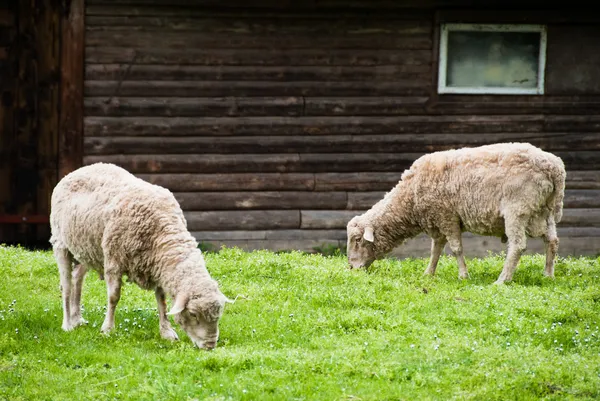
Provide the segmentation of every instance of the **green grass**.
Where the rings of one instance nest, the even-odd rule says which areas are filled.
[[[217,349],[209,352],[194,348],[184,332],[174,324],[182,341],[171,343],[160,339],[154,294],[126,283],[116,315],[116,332],[107,337],[98,333],[104,317],[105,285],[94,273],[87,276],[83,292],[84,316],[90,323],[69,333],[61,331],[61,307],[57,269],[51,252],[33,251],[0,246],[0,399],[19,400],[193,400],[575,400],[600,398],[600,258],[561,258],[556,265],[556,280],[544,279],[542,255],[523,257],[512,284],[492,286],[502,267],[502,256],[468,260],[471,280],[458,281],[455,259],[442,257],[436,278],[422,276],[427,259],[387,260],[377,261],[368,272],[347,270],[344,255],[325,256],[299,253],[245,252],[238,249],[224,249],[206,254],[207,267],[228,297],[246,296],[227,306],[220,324],[221,336]]]

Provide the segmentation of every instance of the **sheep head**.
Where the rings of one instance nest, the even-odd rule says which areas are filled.
[[[167,315],[174,315],[174,320],[183,328],[194,344],[200,348],[207,349],[212,349],[216,347],[219,335],[218,323],[223,311],[226,302],[231,302],[218,288],[216,281],[211,280],[207,283],[203,283],[202,291],[196,291],[189,293],[181,292],[176,295],[174,304]]]
[[[375,236],[374,229],[371,225],[362,224],[359,218],[361,216],[356,216],[347,224],[347,252],[350,268],[365,268],[370,266],[376,258]]]

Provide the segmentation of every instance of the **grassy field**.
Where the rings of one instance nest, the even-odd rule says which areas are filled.
[[[58,271],[51,253],[0,246],[0,399],[17,400],[194,400],[546,400],[595,399],[600,398],[600,258],[559,259],[554,280],[542,278],[543,256],[524,256],[512,283],[501,287],[492,285],[500,272],[504,258],[492,255],[484,259],[468,259],[471,280],[458,281],[456,261],[443,256],[435,278],[422,276],[427,259],[387,260],[377,261],[368,272],[347,270],[344,256],[324,256],[299,253],[245,252],[234,248],[206,254],[207,267],[228,297],[246,296],[227,306],[220,325],[221,337],[217,348],[209,352],[194,348],[184,332],[175,326],[182,341],[171,343],[160,339],[154,294],[127,283],[116,314],[116,332],[107,337],[100,334],[106,300],[104,283],[93,273],[87,277],[83,292],[84,316],[90,323],[69,333],[62,332]]]

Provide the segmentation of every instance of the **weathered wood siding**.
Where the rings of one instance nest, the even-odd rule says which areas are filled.
[[[0,110],[0,242],[32,244],[38,241],[46,243],[49,237],[49,228],[47,224],[14,224],[10,219],[21,216],[29,216],[36,220],[44,219],[49,213],[51,191],[57,181],[57,158],[58,118],[60,83],[60,3],[50,0],[2,2],[0,6],[0,91],[1,95]]]
[[[165,0],[118,2],[88,0],[86,10],[86,36],[84,165],[100,161],[118,163],[142,178],[172,189],[185,211],[189,227],[200,241],[254,248],[284,248],[311,249],[318,246],[345,244],[345,224],[350,218],[368,208],[396,184],[403,170],[424,153],[461,146],[473,146],[502,141],[528,141],[562,157],[569,168],[565,216],[560,226],[561,250],[587,254],[597,252],[600,235],[600,93],[586,93],[557,86],[555,92],[545,96],[437,96],[436,91],[438,9],[393,8],[392,2],[311,2],[312,7],[292,9],[209,8],[201,2],[185,7]],[[549,27],[548,74],[564,66],[560,54],[551,53],[550,44],[560,41],[561,26]],[[500,242],[466,235],[467,248],[484,255],[486,246],[500,250]],[[418,238],[409,251],[426,255],[430,244]],[[541,250],[541,244],[532,243],[532,250]]]

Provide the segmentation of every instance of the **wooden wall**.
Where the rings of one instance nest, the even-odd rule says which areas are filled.
[[[59,3],[51,0],[5,1],[0,6],[0,91],[1,95],[0,114],[0,242],[31,244],[40,241],[46,243],[49,237],[48,216],[51,191],[57,181],[57,169],[59,120],[58,116],[60,88],[60,16]],[[14,224],[22,220],[27,224]]]
[[[264,8],[223,7],[230,3],[198,1],[184,8],[183,2],[162,0],[111,1],[88,0],[86,5],[85,72],[84,165],[100,161],[120,164],[140,177],[171,189],[186,212],[189,228],[202,242],[257,248],[310,250],[316,247],[345,245],[345,227],[348,220],[371,206],[396,184],[401,174],[418,156],[431,151],[503,141],[528,141],[564,158],[568,171],[565,218],[560,226],[561,253],[596,254],[600,246],[600,93],[583,93],[562,87],[546,96],[437,96],[436,84],[438,22],[464,20],[470,14],[446,12],[435,7],[412,9],[407,2],[268,2]],[[548,70],[560,79],[569,64],[551,46],[560,40],[565,21],[561,11],[548,14],[549,23],[563,18],[561,25],[549,26]],[[471,256],[485,254],[487,249],[502,249],[499,240],[466,236],[466,247]],[[396,254],[427,255],[430,243],[420,237]],[[504,13],[509,18],[527,19],[527,13]],[[578,42],[597,40],[594,30]],[[533,251],[542,249],[542,243],[531,242]]]

